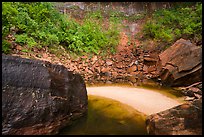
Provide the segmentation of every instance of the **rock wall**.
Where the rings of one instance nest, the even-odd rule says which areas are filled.
[[[61,65],[54,65],[48,62],[44,61],[35,60],[27,59],[5,55],[2,55],[2,135],[14,135],[37,134],[57,134],[59,130],[68,124],[71,124],[71,121],[87,113],[87,93],[85,84],[82,77],[78,74],[74,74]]]
[[[111,10],[118,11],[125,13],[128,16],[133,14],[138,13],[144,12],[148,10],[148,8],[151,8],[151,10],[155,10],[165,8],[170,8],[171,6],[171,4],[167,2],[153,2],[149,3],[145,2],[56,2],[55,4],[56,8],[60,10],[60,11],[64,13],[67,10],[74,7],[76,8],[77,7],[82,10],[89,11],[94,11],[98,10],[109,11]]]

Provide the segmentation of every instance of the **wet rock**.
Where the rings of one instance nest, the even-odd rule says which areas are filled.
[[[188,97],[190,96],[185,97],[185,99],[183,100],[187,101],[191,101],[195,99],[194,94],[193,97]]]
[[[165,84],[171,86],[187,86],[193,83],[198,82],[202,80],[202,48],[192,44],[191,42],[183,39],[181,39],[177,41],[171,46],[162,53],[159,56],[162,69],[160,69],[160,76],[162,80],[163,84]]]
[[[36,60],[24,59],[24,58],[2,55],[2,122],[2,134],[7,135],[12,135],[53,134],[57,134],[59,130],[68,124],[71,124],[73,120],[78,118],[87,113],[87,93],[85,84],[82,77],[78,74],[74,74],[61,65],[55,65],[48,62]]]
[[[194,93],[195,98],[197,99],[201,99],[202,97],[202,95]]]
[[[174,89],[177,90],[179,92],[183,93],[183,95],[190,97],[194,97],[198,99],[202,97],[202,86],[200,90],[198,87],[200,87],[197,85],[202,85],[202,82],[199,82],[195,83],[187,87],[178,87]]]
[[[200,100],[194,100],[193,102],[185,103],[167,110],[148,116],[146,120],[147,130],[150,135],[202,135],[202,99],[198,99]]]

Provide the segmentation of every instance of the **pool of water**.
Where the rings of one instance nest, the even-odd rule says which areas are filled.
[[[88,98],[88,111],[87,115],[74,122],[73,125],[67,127],[63,129],[60,133],[60,134],[65,135],[115,135],[146,135],[147,133],[145,123],[146,115],[142,113],[139,112],[131,107],[127,105],[111,99],[97,96],[89,95]]]
[[[61,130],[60,134],[63,135],[118,135],[145,135],[147,134],[145,122],[147,115],[137,110],[130,106],[109,98],[93,95],[88,95],[88,111],[87,115],[75,121],[74,122],[71,126],[68,126],[62,130]],[[179,93],[171,88],[162,87],[149,84],[150,85],[142,85],[137,87],[126,84],[109,84],[111,85],[105,84],[94,85],[94,87],[109,86],[115,86],[124,87],[150,89],[153,91],[160,93],[166,96],[178,101],[183,102],[183,94]],[[90,87],[90,85],[87,86]]]

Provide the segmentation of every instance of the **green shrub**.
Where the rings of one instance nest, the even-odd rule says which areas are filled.
[[[26,45],[31,48],[32,47],[36,45],[37,44],[33,38],[32,37],[28,37],[28,35],[26,34],[19,34],[21,35],[16,35],[16,39],[15,42],[21,45]]]
[[[188,39],[190,39],[196,42],[202,40],[202,4],[200,3],[196,3],[196,5],[192,6],[192,3],[190,7],[189,6],[183,7],[175,7],[177,8],[159,10],[155,12],[150,20],[146,22],[143,29],[144,35],[158,41],[167,42],[165,43],[170,44],[182,37]]]
[[[101,11],[97,11],[92,13],[88,13],[83,22],[83,24],[78,23],[73,19],[68,16],[64,15],[59,12],[54,8],[53,3],[45,2],[3,2],[2,7],[2,30],[3,34],[2,38],[5,39],[8,34],[11,33],[11,27],[15,28],[15,42],[23,46],[26,45],[29,47],[37,46],[40,47],[46,46],[50,47],[60,45],[66,46],[66,48],[69,52],[73,52],[78,54],[87,53],[95,53],[97,54],[99,50],[107,49],[113,47],[117,44],[119,32],[118,32],[116,23],[111,25],[106,29],[102,28],[102,23],[103,17]],[[3,52],[7,50],[2,50]]]
[[[11,50],[11,44],[5,40],[3,40],[2,43],[2,52],[6,54],[9,54]]]

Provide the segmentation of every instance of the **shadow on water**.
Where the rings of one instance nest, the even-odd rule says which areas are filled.
[[[145,122],[146,115],[137,111],[131,107],[114,100],[98,96],[89,95],[88,98],[88,114],[80,119],[74,122],[73,125],[67,127],[63,129],[60,133],[60,134],[67,135],[101,135],[99,134],[108,135],[146,135],[147,133],[146,129]]]

